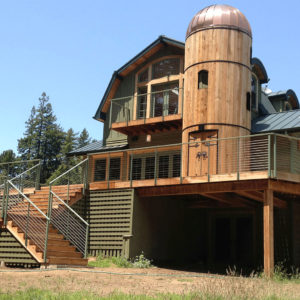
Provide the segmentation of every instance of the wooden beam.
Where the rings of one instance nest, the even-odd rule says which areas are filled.
[[[175,122],[168,122],[169,125],[175,129],[178,130],[178,125],[175,124]]]
[[[276,180],[278,181],[273,180],[269,180],[269,189],[270,189],[277,192],[281,192],[285,193],[290,194],[300,195],[300,184],[298,183],[294,183],[282,181]]]
[[[159,125],[165,129],[169,131],[170,131],[170,126],[169,126],[166,124],[162,122],[159,124]]]
[[[226,208],[239,207],[241,206],[236,206],[228,204],[228,203],[216,201],[212,201],[208,200],[209,201],[192,201],[188,202],[187,207],[188,209],[205,208]]]
[[[235,196],[230,195],[226,193],[204,193],[200,195],[202,195],[216,200],[217,200],[221,202],[226,203],[235,207],[241,207],[252,208],[256,208],[256,205],[250,201],[247,200],[241,197]]]
[[[243,196],[244,196],[263,203],[264,201],[264,193],[259,191],[240,191],[236,193]],[[287,202],[278,198],[273,197],[273,200],[274,206],[282,209],[286,209],[287,207]]]
[[[264,193],[264,206],[263,210],[264,220],[264,268],[265,274],[269,277],[273,276],[274,268],[274,231],[273,208],[273,190],[265,190]]]
[[[160,125],[156,124],[151,126],[155,127],[154,128],[162,132],[163,130],[163,129]]]
[[[141,197],[161,196],[174,195],[187,195],[191,194],[212,193],[235,192],[241,191],[258,190],[263,190],[268,189],[268,179],[261,179],[259,180],[230,181],[226,182],[217,182],[189,184],[163,186],[141,187],[137,189],[138,195]]]

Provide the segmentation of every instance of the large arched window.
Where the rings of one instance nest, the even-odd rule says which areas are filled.
[[[198,89],[208,88],[208,71],[204,70],[201,70],[198,74]]]

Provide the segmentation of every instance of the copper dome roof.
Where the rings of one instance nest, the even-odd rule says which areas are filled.
[[[250,25],[244,14],[237,9],[231,6],[227,5],[212,5],[203,9],[197,13],[191,21],[187,29],[186,38],[194,32],[199,30],[216,26],[220,26],[231,27],[239,29],[247,33],[252,37],[252,33]]]

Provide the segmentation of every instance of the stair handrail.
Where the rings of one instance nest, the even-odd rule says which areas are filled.
[[[36,208],[39,213],[46,219],[47,223],[45,233],[44,255],[44,261],[46,264],[47,260],[47,248],[48,238],[49,232],[50,218],[43,213],[29,198],[12,183],[11,180],[7,180],[5,184],[5,188],[6,192],[5,194],[6,198],[5,203],[4,220],[4,224],[6,227],[7,223],[8,206],[9,190],[9,185],[11,185],[22,197],[28,201],[28,206],[27,217],[25,233],[25,246],[27,246],[27,238],[29,222],[30,207],[31,205],[35,208]]]
[[[53,180],[49,183],[49,187],[50,186],[57,180],[63,176],[70,172],[77,167],[87,161],[88,161],[88,158],[86,158],[86,159],[82,161],[76,165],[74,166],[70,169]]]
[[[55,193],[52,191],[50,192],[62,203],[71,211],[83,222],[88,226],[89,226],[89,223],[88,223],[77,213],[66,203]]]
[[[90,224],[87,222],[77,213],[55,193],[51,190],[50,191],[50,192],[52,195],[50,198],[50,205],[48,205],[52,208],[49,210],[50,216],[50,221],[52,216],[52,211],[53,195],[59,200],[60,204],[61,203],[71,212],[78,218],[86,225],[86,232],[85,239],[84,252],[84,256],[86,259],[88,252],[88,242],[89,228]],[[58,228],[60,231],[62,231],[62,229]],[[53,222],[54,224],[55,226],[55,222]],[[72,240],[71,241],[72,243]],[[74,242],[73,243],[74,245]]]
[[[17,191],[19,193],[29,202],[30,202],[30,204],[34,206],[47,220],[50,220],[35,204],[22,192],[10,181],[12,180],[7,180],[7,182],[11,184]]]

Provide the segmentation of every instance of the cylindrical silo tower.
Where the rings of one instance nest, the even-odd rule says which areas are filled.
[[[186,35],[185,54],[184,101],[183,130],[182,137],[183,143],[197,141],[220,139],[224,138],[249,135],[251,131],[251,107],[250,103],[251,81],[252,30],[246,17],[237,9],[227,5],[212,5],[198,12],[191,21],[188,27]],[[235,171],[237,162],[234,162],[233,153],[236,148],[235,141],[214,143],[210,142],[211,146],[208,150],[208,143],[195,144],[183,149],[183,176],[200,176],[205,175],[209,172],[213,174],[229,173]],[[207,164],[208,151],[210,154],[210,165]],[[226,161],[223,157],[228,157]]]

